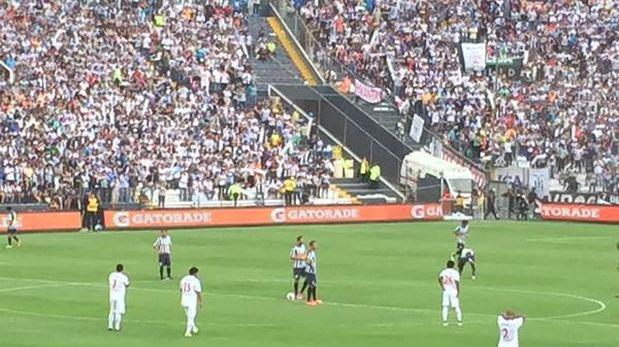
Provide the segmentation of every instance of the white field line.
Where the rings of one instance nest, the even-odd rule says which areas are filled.
[[[615,239],[619,240],[619,236],[616,237],[612,236],[584,236],[580,237],[560,237],[538,238],[531,238],[525,239],[525,242],[549,242],[551,243],[556,242],[560,242],[583,241],[589,240],[608,239]]]
[[[599,306],[596,309],[587,311],[546,317],[530,317],[529,320],[560,322],[619,328],[619,324],[591,322],[585,321],[576,321],[564,320],[567,318],[573,318],[586,316],[596,314],[604,311],[607,307],[605,303],[599,300],[577,295],[565,293],[550,293],[516,289],[488,287],[479,287],[483,289],[502,292],[509,292],[538,295],[544,295],[575,299],[590,302]],[[4,288],[4,292],[17,291],[27,289],[34,289],[52,287],[60,287],[64,285],[81,286],[85,286],[99,288],[107,288],[105,284],[90,282],[71,282],[31,279],[20,278],[0,277],[0,279],[14,279],[44,283],[47,285],[21,287],[9,288]],[[406,308],[404,307],[335,302],[326,301],[325,305],[356,308],[361,308],[405,312],[426,313],[439,314],[439,310],[416,308]],[[275,301],[284,301],[284,299],[272,297],[223,293],[217,293],[209,292],[208,295],[252,300]],[[131,290],[174,293],[173,289],[135,287],[130,287]],[[481,313],[470,313],[464,312],[464,316],[497,317],[493,314]],[[166,324],[170,322],[144,320],[133,320],[136,322],[159,324]],[[0,308],[0,312],[8,310]],[[97,319],[92,317],[85,319]]]

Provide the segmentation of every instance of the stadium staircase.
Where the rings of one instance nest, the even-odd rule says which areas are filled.
[[[273,41],[278,41],[275,55],[267,60],[257,60],[252,51],[250,62],[252,67],[259,95],[265,95],[269,84],[303,84],[304,80],[297,66],[291,58],[288,53],[291,48],[286,46],[292,46],[284,33],[284,45],[280,36],[284,32],[278,22],[271,24],[273,18],[254,16],[249,19],[248,27],[255,43],[260,33],[267,36]],[[280,33],[275,32],[273,28],[279,31]]]
[[[363,182],[358,178],[333,178],[331,183],[349,197],[353,203],[361,203],[370,204],[374,203],[395,202],[398,200],[397,195],[390,189],[381,182],[377,188],[371,188],[367,182]]]
[[[250,60],[253,69],[258,91],[262,95],[266,94],[269,84],[276,85],[306,85],[313,86],[318,84],[318,78],[313,73],[309,65],[304,58],[302,52],[294,43],[286,30],[277,18],[272,16],[262,17],[253,16],[249,19],[248,28],[255,41],[260,34],[267,35],[273,40],[277,39],[277,47],[275,56],[265,61],[257,60],[253,55]],[[368,184],[355,179],[341,179],[332,179],[330,197],[332,201],[356,203],[363,202],[381,202],[395,200],[396,196],[391,190],[382,184],[376,189],[369,188]]]

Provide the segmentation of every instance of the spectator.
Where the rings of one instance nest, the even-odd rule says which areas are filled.
[[[328,75],[346,69],[338,79],[347,78],[352,73],[388,91],[406,115],[417,113],[428,119],[428,127],[467,157],[481,165],[494,166],[508,166],[517,161],[536,167],[551,167],[553,176],[571,170],[591,172],[599,160],[601,174],[609,179],[603,189],[616,186],[619,149],[618,76],[619,47],[615,42],[619,11],[614,0],[594,1],[534,1],[514,0],[507,2],[493,1],[439,0],[435,1],[387,0],[377,3],[352,0],[327,0],[319,2],[306,2],[298,11],[313,31],[321,46],[314,55]],[[522,66],[511,70],[512,76],[502,72],[497,65],[482,72],[464,72],[458,58],[462,42],[485,42],[487,61],[494,63],[508,60],[522,62]],[[335,69],[332,61],[339,63]]]
[[[316,147],[302,148],[297,140],[302,138],[303,121],[292,118],[290,112],[273,100],[257,100],[249,56],[259,44],[267,58],[275,52],[274,42],[265,34],[256,44],[247,31],[246,13],[234,13],[227,2],[208,2],[204,6],[195,1],[161,7],[150,0],[135,8],[132,2],[119,1],[117,6],[72,0],[63,1],[53,0],[36,7],[34,1],[9,2],[0,7],[0,37],[4,38],[0,53],[0,59],[13,63],[17,78],[13,85],[0,79],[0,203],[52,202],[65,208],[75,208],[90,190],[99,190],[102,200],[113,204],[136,202],[144,189],[153,201],[154,188],[159,186],[157,206],[165,208],[165,189],[178,189],[181,200],[193,200],[195,182],[207,182],[203,189],[208,199],[215,199],[214,186],[218,189],[216,198],[223,200],[234,177],[239,176],[251,191],[271,180],[277,185],[284,177],[283,171],[299,165],[304,158],[314,173],[330,167],[329,159],[320,155],[307,155],[318,151]],[[279,142],[268,141],[275,134]]]

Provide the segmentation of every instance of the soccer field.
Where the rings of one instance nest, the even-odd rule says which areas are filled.
[[[38,234],[22,235],[24,246],[18,249],[0,250],[0,347],[32,346],[58,347],[81,346],[167,346],[442,346],[497,346],[496,313],[509,308],[522,313],[530,318],[520,331],[521,347],[569,346],[614,347],[619,344],[619,291],[617,270],[619,230],[618,226],[558,223],[472,222],[468,245],[476,250],[479,277],[472,281],[467,268],[461,284],[461,302],[465,325],[442,327],[440,316],[440,291],[436,278],[455,246],[452,230],[456,223],[429,223],[368,224],[189,230],[172,230],[173,248],[173,281],[160,281],[153,245],[157,231]],[[306,241],[319,240],[319,294],[324,302],[320,307],[308,307],[302,301],[291,302],[284,298],[291,285],[290,248],[297,234],[303,234]],[[197,319],[201,332],[191,339],[184,338],[184,315],[179,304],[178,281],[191,265],[199,267],[205,293],[205,304]],[[106,331],[108,308],[107,276],[120,261],[133,282],[127,293],[127,309],[121,333]]]

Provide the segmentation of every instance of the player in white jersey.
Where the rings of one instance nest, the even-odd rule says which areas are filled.
[[[113,330],[120,331],[122,316],[125,312],[125,302],[126,288],[129,287],[129,278],[123,272],[124,268],[122,264],[118,264],[115,271],[110,274],[108,278],[109,290],[110,312],[108,318],[108,330],[112,331]]]
[[[440,272],[438,279],[439,284],[442,290],[442,315],[443,325],[447,326],[448,313],[449,307],[454,308],[458,325],[462,325],[462,314],[459,303],[460,285],[460,275],[458,271],[454,269],[456,263],[452,260],[449,260],[445,269]]]
[[[292,260],[293,274],[294,283],[293,286],[294,291],[294,295],[296,299],[303,299],[303,293],[307,285],[306,281],[299,293],[299,282],[301,278],[305,276],[305,271],[306,265],[305,261],[306,251],[306,247],[303,241],[303,236],[301,235],[296,238],[296,242],[292,248],[290,252],[290,259]]]
[[[469,232],[469,227],[468,222],[467,220],[463,220],[460,225],[457,226],[454,230],[454,234],[456,238],[457,245],[457,249],[458,247],[462,247],[465,245]]]
[[[197,277],[198,270],[196,267],[192,267],[189,271],[189,275],[182,278],[180,282],[181,304],[185,312],[187,319],[185,337],[192,337],[192,334],[196,334],[199,330],[195,324],[195,320],[198,308],[202,306],[202,299],[201,295],[202,289],[200,281]]]
[[[164,281],[164,267],[166,267],[166,272],[167,276],[165,279],[171,280],[171,251],[172,241],[166,230],[162,229],[159,236],[154,243],[153,246],[156,251],[158,255],[158,259],[160,279]]]
[[[498,317],[497,322],[499,330],[499,340],[498,347],[518,347],[519,345],[518,333],[519,329],[523,324],[525,320],[525,317],[518,315],[513,312],[508,310],[502,313]]]

